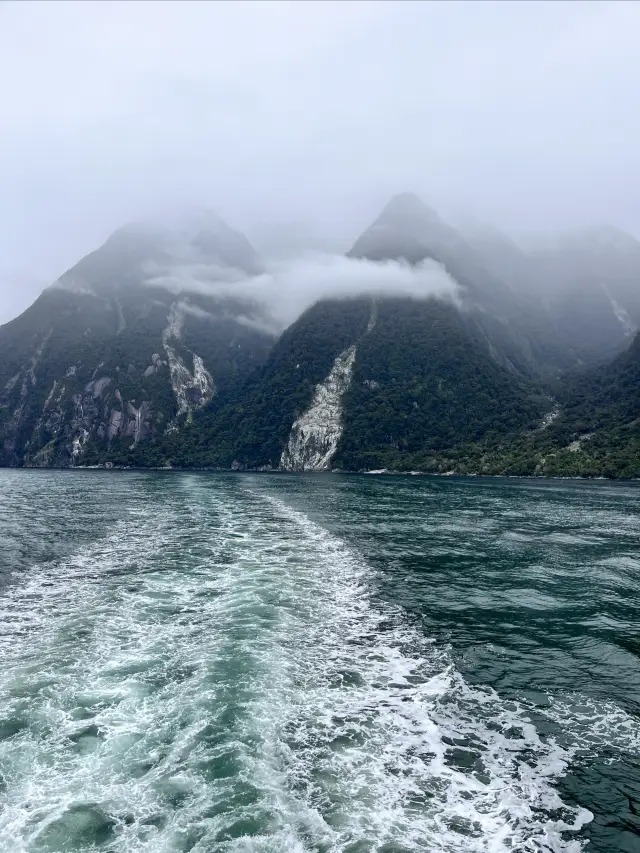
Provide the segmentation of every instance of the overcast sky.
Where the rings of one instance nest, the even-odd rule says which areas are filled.
[[[613,222],[640,235],[640,114],[636,106],[640,89],[640,2],[507,3],[297,2],[290,3],[46,2],[0,2],[0,323],[24,308],[38,291],[127,220],[189,204],[210,205],[257,242],[267,243],[268,229],[312,234],[337,248],[346,247],[395,191],[413,190],[442,212],[466,211],[507,229],[550,229]]]

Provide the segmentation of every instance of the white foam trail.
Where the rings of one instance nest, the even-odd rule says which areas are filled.
[[[0,603],[6,623],[0,635],[3,669],[0,675],[0,762],[3,778],[0,849],[19,853],[108,850],[117,853],[184,851],[234,853],[396,853],[410,851],[580,851],[583,845],[575,834],[591,815],[563,804],[554,787],[578,747],[540,737],[523,707],[465,683],[446,655],[409,623],[401,610],[371,600],[374,571],[344,542],[276,498],[238,489],[238,482],[184,476],[172,492],[170,504],[144,502],[105,539],[57,565],[35,569],[27,579],[4,590]]]
[[[580,842],[562,839],[563,830],[577,830],[592,817],[586,810],[572,810],[563,805],[551,782],[565,771],[571,754],[553,741],[543,742],[519,706],[506,706],[493,691],[471,689],[442,653],[407,624],[398,610],[374,608],[369,599],[371,571],[344,543],[276,499],[270,498],[281,513],[301,528],[316,557],[316,577],[325,593],[313,606],[316,615],[304,625],[316,663],[310,660],[305,671],[314,672],[322,660],[322,678],[297,693],[291,713],[292,743],[290,772],[310,802],[331,803],[335,815],[330,850],[343,851],[356,841],[366,850],[381,850],[395,843],[408,850],[506,851],[516,849],[580,850]],[[336,689],[347,678],[348,688]],[[555,812],[556,819],[543,816]]]

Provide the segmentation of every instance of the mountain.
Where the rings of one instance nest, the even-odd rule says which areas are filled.
[[[263,264],[248,240],[208,210],[164,223],[137,223],[121,229],[43,292],[26,312],[0,329],[0,462],[5,465],[44,466],[100,465],[206,467],[300,471],[385,470],[520,475],[640,476],[640,337],[632,335],[640,316],[637,288],[640,248],[633,238],[611,229],[600,229],[527,252],[493,229],[458,232],[412,194],[395,196],[347,254],[370,264],[400,259],[412,266],[430,260],[442,264],[458,286],[448,297],[410,298],[405,293],[374,295],[364,286],[358,296],[320,299],[278,336],[265,306],[246,295],[261,292]]]
[[[176,466],[297,470],[360,469],[439,469],[439,454],[491,435],[496,437],[539,425],[549,403],[537,387],[502,367],[492,356],[485,340],[469,330],[462,312],[454,305],[439,299],[365,298],[319,301],[281,336],[266,360],[242,386],[236,386],[232,395],[196,413],[180,432],[162,438],[153,454]],[[150,446],[141,444],[126,456],[110,457],[118,464],[144,464]]]
[[[543,343],[547,355],[553,353],[553,362],[562,369],[598,364],[610,359],[628,346],[640,324],[640,242],[616,227],[606,226],[565,234],[525,239],[525,250],[494,228],[476,225],[464,231],[465,239],[490,271],[505,280],[526,304],[531,329],[535,323],[534,337]]]
[[[463,302],[470,312],[478,334],[484,337],[495,355],[506,368],[525,375],[553,374],[576,365],[578,360],[555,330],[542,303],[533,288],[525,286],[536,275],[531,261],[507,238],[495,229],[470,229],[464,234],[445,222],[418,197],[410,193],[403,193],[393,198],[370,227],[359,237],[348,254],[353,257],[381,260],[387,258],[403,258],[414,264],[429,257],[440,262],[461,286]]]
[[[428,258],[441,262],[450,273],[467,291],[467,298],[471,300],[497,301],[510,290],[501,280],[491,276],[459,232],[445,222],[417,196],[411,193],[403,193],[393,197],[370,227],[356,240],[347,256],[377,261],[402,258],[414,265]]]
[[[609,359],[628,346],[640,324],[640,242],[620,229],[605,226],[559,236],[531,252],[532,269],[548,311],[550,321],[556,331],[573,351],[580,362],[590,364]]]
[[[245,277],[260,271],[260,262],[249,242],[212,212],[203,211],[171,224],[132,224],[115,232],[102,247],[85,257],[44,292],[26,312],[0,328],[0,462],[5,465],[49,466],[82,464],[111,450],[128,448],[146,438],[165,433],[233,384],[243,381],[266,356],[275,336],[263,327],[258,306],[234,297],[232,283],[214,296],[216,281]]]
[[[461,306],[453,299],[412,299],[402,296],[325,299],[315,304],[281,336],[266,360],[244,384],[196,415],[180,434],[163,440],[159,451],[171,464],[304,470],[429,467],[441,449],[457,448],[490,434],[496,436],[537,425],[550,405],[523,354],[522,343],[511,338],[508,323],[491,315],[489,307],[504,286],[482,269],[464,242],[415,197],[404,195],[392,200],[377,221],[355,243],[349,256],[378,261],[403,258],[414,264],[432,257],[459,274]],[[435,232],[439,249],[436,255],[427,244]],[[125,459],[135,465],[136,454]]]

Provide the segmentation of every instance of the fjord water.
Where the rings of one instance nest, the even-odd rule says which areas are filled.
[[[434,478],[225,474],[5,471],[0,472],[0,851],[50,853],[54,851],[300,853],[408,853],[412,851],[640,851],[640,580],[639,491],[636,485]]]

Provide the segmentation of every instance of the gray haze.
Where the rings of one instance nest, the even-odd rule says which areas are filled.
[[[47,2],[0,2],[0,323],[24,309],[39,291],[126,221],[186,205],[209,205],[251,238],[258,249],[281,255],[303,247],[343,252],[394,192],[412,189],[446,216],[465,213],[514,231],[577,227],[609,221],[640,235],[639,157],[640,117],[635,107],[640,86],[640,3],[419,3],[415,2],[195,3]]]

